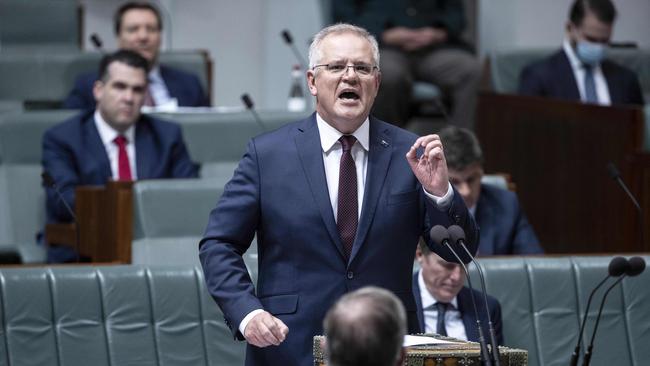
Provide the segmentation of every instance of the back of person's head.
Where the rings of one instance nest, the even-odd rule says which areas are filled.
[[[147,10],[153,12],[157,18],[158,28],[159,32],[163,27],[162,20],[160,12],[157,7],[152,4],[147,2],[137,1],[128,2],[119,7],[114,16],[114,31],[117,36],[120,33],[123,17],[126,12],[133,10]]]
[[[143,69],[145,75],[148,74],[150,66],[147,60],[137,52],[129,50],[119,50],[113,53],[107,54],[101,59],[99,69],[99,80],[106,81],[108,77],[109,66],[115,62],[119,62],[135,68]]]
[[[483,153],[477,137],[470,130],[453,126],[449,126],[442,129],[438,134],[442,142],[446,161],[449,169],[460,171],[475,163],[483,165]]]
[[[393,294],[387,290],[372,286],[362,288],[342,296],[328,312],[324,321],[324,330],[326,338],[325,353],[329,366],[394,366],[401,361],[403,355],[402,350],[403,339],[406,333],[406,316],[404,308],[400,300]]]
[[[576,25],[580,25],[588,12],[592,13],[600,21],[606,24],[613,24],[617,14],[615,7],[611,0],[575,0],[570,9],[569,16],[569,20]]]

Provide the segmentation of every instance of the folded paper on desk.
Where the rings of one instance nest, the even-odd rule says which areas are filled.
[[[443,344],[458,344],[459,342],[437,339],[430,336],[425,336],[405,335],[403,343],[403,347],[407,347],[420,345]]]

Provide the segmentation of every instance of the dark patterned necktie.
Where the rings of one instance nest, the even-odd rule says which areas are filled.
[[[444,336],[448,336],[447,335],[445,320],[445,316],[449,305],[450,304],[446,303],[437,302],[435,305],[438,313],[437,316],[437,326],[436,333]]]
[[[338,140],[341,142],[343,151],[340,162],[337,215],[337,226],[345,250],[346,258],[350,257],[357,229],[358,221],[358,204],[357,183],[356,166],[351,154],[351,149],[357,139],[353,136],[345,135]]]

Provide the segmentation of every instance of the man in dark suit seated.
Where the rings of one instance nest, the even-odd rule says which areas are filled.
[[[372,113],[379,118],[404,127],[408,121],[413,83],[417,80],[433,83],[449,94],[453,106],[451,119],[457,126],[472,127],[478,88],[481,76],[481,64],[472,52],[471,46],[461,39],[461,35],[466,25],[466,16],[463,1],[453,0],[408,1],[402,0],[333,0],[332,5],[334,22],[346,22],[361,26],[369,30],[379,40],[381,57],[382,83]]]
[[[542,96],[604,105],[621,104],[644,104],[643,97],[637,76],[632,70],[605,59],[607,46],[611,38],[616,12],[614,5],[610,0],[575,0],[571,8],[566,28],[566,37],[562,49],[545,59],[527,66],[520,75],[519,94],[535,96]]]
[[[328,312],[325,318],[323,326],[326,338],[325,347],[325,356],[327,366],[357,366],[362,365],[385,366],[402,366],[405,355],[403,342],[406,331],[406,313],[404,307],[398,298],[392,292],[371,285],[349,293],[340,298]]]
[[[148,61],[134,51],[122,50],[102,58],[99,71],[100,79],[94,83],[93,93],[97,103],[96,110],[83,112],[51,128],[44,133],[42,162],[44,171],[52,176],[69,206],[74,207],[76,186],[84,185],[101,185],[110,180],[130,180],[156,178],[182,178],[197,177],[197,166],[191,162],[178,125],[141,115],[140,110],[146,94]],[[46,188],[47,222],[70,222],[72,218],[53,189]],[[72,262],[76,256],[74,250],[63,246],[49,245],[48,250],[48,262]]]
[[[521,208],[515,194],[510,191],[486,184],[480,183],[483,176],[483,152],[476,137],[470,130],[449,126],[440,131],[439,135],[445,147],[445,153],[449,170],[450,181],[463,198],[466,205],[472,213],[480,229],[480,238],[479,255],[536,254],[544,253],[539,241]]]
[[[159,10],[151,4],[142,2],[129,2],[122,5],[117,11],[114,18],[114,28],[119,48],[132,50],[141,54],[150,64],[148,93],[145,99],[145,106],[185,106],[190,107],[209,106],[210,104],[197,77],[186,72],[167,66],[158,63],[161,41],[162,22]],[[73,89],[64,102],[64,108],[75,109],[94,109],[95,101],[93,94],[94,83],[98,78],[97,72],[91,72],[77,77]]]
[[[413,291],[417,308],[418,319],[421,328],[427,333],[435,333],[460,339],[477,342],[479,338],[476,318],[471,299],[471,290],[464,285],[466,275],[462,268],[459,264],[446,261],[432,251],[421,242],[416,251],[416,258],[421,268],[413,276]],[[501,310],[499,302],[493,297],[488,295],[488,309],[493,325],[498,344],[503,345]],[[474,290],[479,318],[485,336],[487,337],[489,328],[488,319],[482,292]]]
[[[322,30],[315,36],[310,47],[307,77],[310,93],[316,97],[316,112],[309,117],[252,139],[239,165],[210,216],[204,236],[198,247],[208,291],[220,307],[234,336],[248,342],[246,365],[313,366],[312,337],[322,333],[322,320],[333,303],[347,292],[370,285],[386,288],[398,296],[406,308],[409,332],[419,332],[411,285],[412,266],[418,239],[424,236],[430,246],[448,260],[454,261],[454,257],[434,244],[427,234],[433,225],[461,225],[467,234],[470,251],[475,253],[478,245],[478,231],[462,200],[449,182],[442,144],[436,135],[418,136],[368,115],[380,86],[379,53],[376,40],[364,29],[347,24],[337,24]],[[259,257],[257,288],[252,282],[242,257],[256,234]]]

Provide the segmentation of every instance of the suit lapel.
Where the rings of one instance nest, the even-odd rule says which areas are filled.
[[[420,270],[413,275],[412,287],[413,287],[414,298],[416,306],[416,313],[418,320],[421,334],[422,333],[426,332],[422,302],[422,300],[419,285],[418,278]]]
[[[370,117],[370,146],[368,154],[368,163],[365,190],[362,209],[356,236],[351,255],[350,262],[352,262],[359,251],[365,240],[377,207],[379,197],[386,177],[390,162],[393,149],[391,144],[391,140],[386,130],[382,130],[380,124],[375,121],[373,117]]]
[[[151,178],[153,175],[152,170],[155,163],[160,157],[155,155],[154,143],[152,140],[152,135],[149,130],[149,125],[143,116],[135,123],[135,154],[137,175],[137,179],[142,179]]]
[[[474,314],[471,301],[471,297],[469,288],[463,287],[459,293],[457,298],[459,310],[461,314],[467,337],[469,341],[478,341],[479,337],[477,327],[477,320]]]
[[[578,86],[578,82],[575,78],[575,76],[569,60],[564,50],[561,50],[558,59],[558,67],[561,71],[558,75],[565,75],[565,77],[560,77],[559,80],[564,81],[563,89],[567,94],[570,99],[579,101],[581,100]]]
[[[622,103],[622,98],[623,93],[620,87],[623,83],[617,82],[619,80],[614,80],[616,76],[612,69],[610,64],[606,60],[601,63],[601,67],[607,86],[610,96],[610,100],[612,104]]]
[[[84,120],[82,128],[84,136],[82,141],[85,145],[85,149],[88,151],[90,159],[84,159],[87,160],[91,160],[97,163],[100,173],[108,179],[112,177],[112,173],[109,158],[106,152],[106,150],[97,130],[93,114],[90,114],[90,116]]]
[[[326,228],[341,257],[345,258],[344,250],[332,211],[326,179],[320,138],[316,122],[316,113],[306,119],[298,128],[298,133],[295,138],[295,142],[303,170],[307,178],[311,192],[316,202]]]

